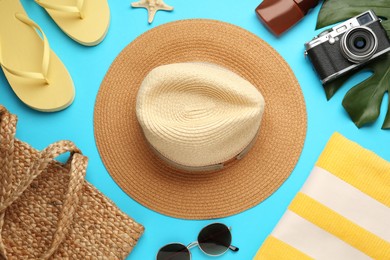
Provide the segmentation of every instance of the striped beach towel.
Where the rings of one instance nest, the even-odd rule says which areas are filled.
[[[335,133],[331,138],[309,177],[300,191],[296,196],[274,230],[262,245],[254,259],[261,260],[276,259],[274,260],[293,259],[302,260],[309,259],[344,260],[377,259],[390,260],[390,163],[337,133]]]

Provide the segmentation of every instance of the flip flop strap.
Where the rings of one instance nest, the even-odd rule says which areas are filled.
[[[13,69],[5,65],[1,60],[1,45],[0,48],[0,63],[3,69],[15,76],[23,78],[28,79],[38,80],[48,84],[47,76],[49,67],[50,55],[50,46],[46,36],[40,27],[33,21],[23,14],[18,13],[14,15],[18,20],[29,26],[34,29],[35,29],[41,33],[43,41],[43,47],[42,68],[42,72],[37,72],[21,71]]]
[[[83,10],[84,4],[84,0],[76,0],[76,5],[74,6],[66,5],[54,4],[44,0],[35,0],[36,3],[42,7],[46,9],[58,11],[72,14],[73,13],[78,14],[81,20],[82,19],[84,18]]]
[[[70,175],[69,182],[62,208],[58,219],[57,226],[51,245],[46,252],[43,253],[39,259],[48,259],[57,249],[67,234],[69,230],[76,210],[79,204],[88,161],[87,157],[83,156],[78,148],[71,141],[60,141],[49,146],[40,153],[36,159],[23,175],[27,177],[21,181],[15,189],[11,191],[11,182],[2,187],[10,192],[1,192],[0,205],[0,235],[2,228],[2,223],[4,223],[4,214],[7,208],[22,195],[25,190],[29,187],[33,180],[41,174],[54,160],[58,156],[67,152],[71,153],[69,160],[64,166],[69,169]],[[4,108],[0,106],[1,117],[0,118],[0,136],[14,136],[15,131],[9,132],[14,130],[13,125],[16,125],[16,120],[11,122],[7,119],[10,115]],[[15,156],[9,152],[0,158],[12,166],[0,168],[1,180],[7,179],[13,173],[2,170],[13,168],[10,157]],[[7,258],[3,242],[1,239],[0,244],[0,257]],[[7,138],[5,143],[0,143],[2,148],[6,147],[9,142]]]

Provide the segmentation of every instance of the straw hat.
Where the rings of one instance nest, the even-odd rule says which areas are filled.
[[[306,112],[304,100],[299,85],[290,68],[275,50],[256,36],[236,26],[212,20],[184,20],[163,25],[146,32],[125,48],[112,64],[100,88],[95,107],[94,121],[96,142],[103,161],[108,171],[121,188],[134,199],[148,208],[170,216],[189,219],[206,219],[223,217],[239,213],[258,204],[272,194],[288,177],[296,164],[302,149],[306,133]]]
[[[148,143],[160,158],[175,168],[191,172],[209,171],[222,169],[232,159],[240,159],[248,152],[258,133],[264,108],[264,99],[256,87],[238,75],[219,66],[206,63],[177,63],[156,67],[145,78],[138,92],[136,110],[138,119]]]

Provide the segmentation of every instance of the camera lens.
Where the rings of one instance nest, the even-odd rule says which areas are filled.
[[[364,49],[365,45],[366,47],[366,42],[365,38],[361,37],[357,37],[354,41],[354,43],[353,43],[355,48],[360,49]]]
[[[355,30],[355,31],[349,34],[346,40],[347,42],[347,48],[349,49],[351,53],[360,56],[364,56],[370,53],[374,49],[375,45],[375,40],[374,35],[367,31],[363,30]]]
[[[368,60],[375,52],[377,48],[378,44],[376,36],[370,28],[363,26],[361,27],[357,27],[352,29],[346,33],[344,35],[341,41],[341,48],[344,55],[350,61],[355,63],[359,63]]]

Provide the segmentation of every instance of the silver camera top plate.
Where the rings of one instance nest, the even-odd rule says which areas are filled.
[[[307,51],[308,50],[316,46],[325,42],[330,42],[328,43],[333,44],[338,41],[339,41],[339,35],[344,33],[355,27],[364,26],[364,25],[368,25],[379,20],[380,20],[375,14],[373,11],[369,10],[352,18],[340,24],[333,27],[322,32],[317,36],[316,36],[310,41],[306,43],[305,44],[305,55]],[[360,24],[358,18],[362,17],[368,14],[372,18],[370,22],[364,24]]]

